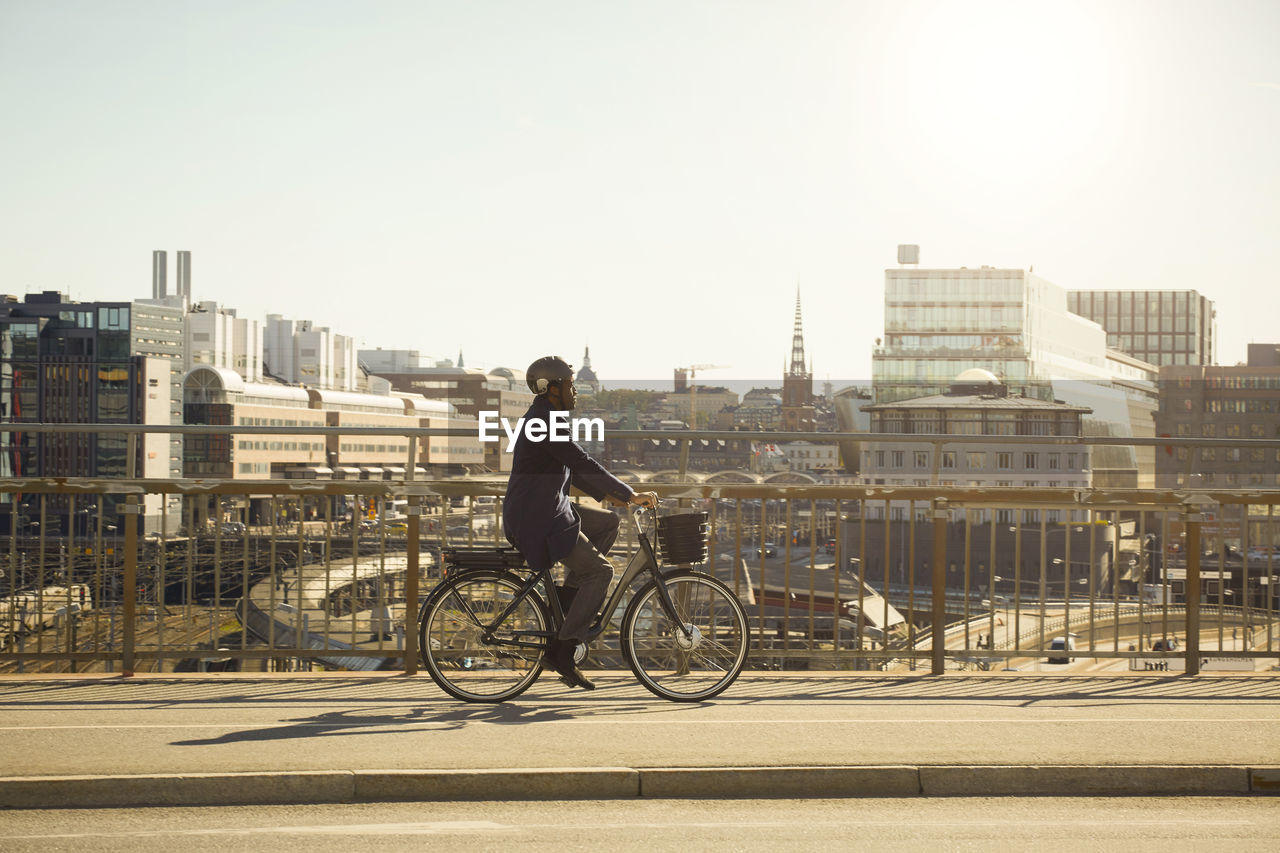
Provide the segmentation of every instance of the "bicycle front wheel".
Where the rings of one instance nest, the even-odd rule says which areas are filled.
[[[643,586],[630,603],[624,615],[621,630],[621,647],[631,669],[644,686],[658,696],[674,701],[701,701],[718,695],[732,684],[744,666],[749,646],[749,629],[745,610],[731,590],[716,578],[693,571],[678,571],[663,576],[663,580],[677,615],[677,621],[669,617],[661,602],[657,585],[653,580]]]
[[[516,697],[534,683],[542,669],[542,660],[551,622],[545,606],[535,591],[526,595],[504,621],[488,632],[485,627],[512,604],[523,585],[519,576],[501,572],[474,571],[458,574],[439,586],[424,603],[420,623],[420,650],[424,665],[439,688],[458,699],[475,702],[499,702]]]

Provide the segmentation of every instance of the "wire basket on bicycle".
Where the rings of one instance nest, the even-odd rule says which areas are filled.
[[[671,515],[657,518],[656,523],[660,559],[663,564],[670,565],[696,564],[706,562],[708,555],[708,541],[710,529],[707,512],[696,512]]]

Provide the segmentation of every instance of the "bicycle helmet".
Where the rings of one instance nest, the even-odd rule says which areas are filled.
[[[564,380],[572,380],[574,376],[572,366],[557,356],[545,356],[534,361],[526,370],[526,381],[530,390],[539,395],[545,394],[552,383],[560,382]]]

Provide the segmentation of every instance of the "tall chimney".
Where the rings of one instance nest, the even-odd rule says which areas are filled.
[[[185,306],[189,306],[191,302],[191,289],[190,285],[191,269],[191,251],[178,251],[176,262],[176,277],[177,293],[183,300]]]
[[[163,299],[167,294],[167,254],[164,250],[153,251],[153,299]]]

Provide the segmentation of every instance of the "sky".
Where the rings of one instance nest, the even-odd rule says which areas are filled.
[[[1280,4],[1273,0],[1056,2],[740,0],[363,2],[316,0],[0,0],[0,293],[59,290],[80,301],[149,298],[152,250],[167,249],[192,251],[192,297],[236,309],[240,316],[309,319],[370,348],[407,349],[477,367],[520,366],[551,352],[578,364],[586,345],[602,382],[670,376],[673,367],[709,364],[699,380],[779,378],[790,353],[796,293],[802,297],[806,349],[817,380],[869,377],[872,345],[883,332],[883,270],[895,267],[898,243],[920,244],[922,267],[1024,267],[1065,288],[1196,289],[1217,303],[1220,362],[1243,361],[1247,341],[1280,342]]]

